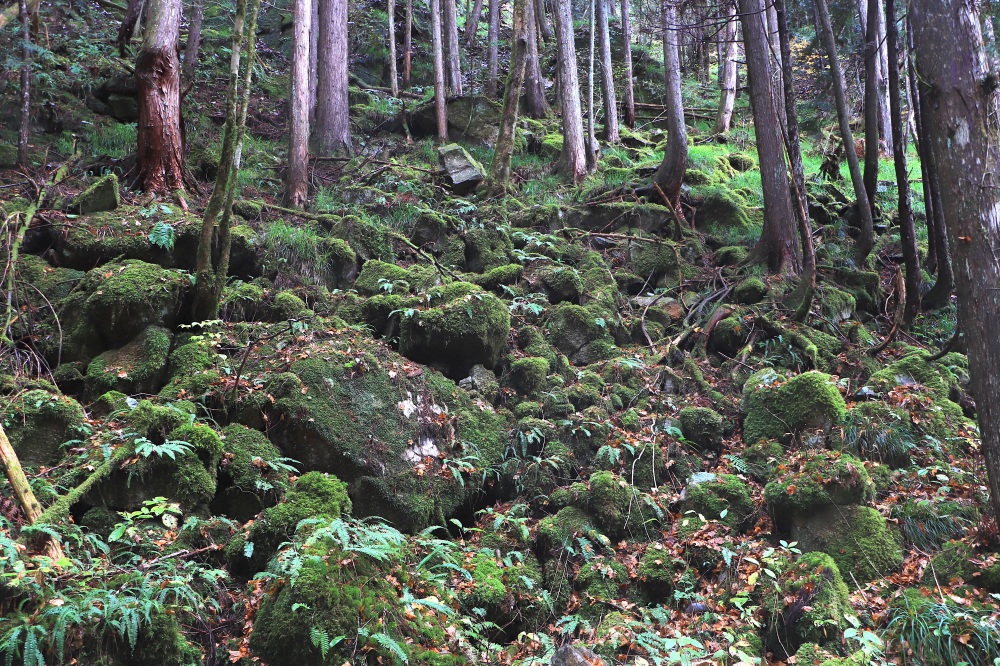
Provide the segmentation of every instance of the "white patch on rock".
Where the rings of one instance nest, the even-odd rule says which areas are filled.
[[[412,394],[409,394],[406,400],[399,402],[397,406],[406,418],[411,418],[418,410],[417,406],[412,399]]]
[[[417,464],[427,457],[437,457],[440,452],[434,440],[429,437],[423,437],[416,443],[405,450],[403,454],[404,459],[413,464]]]

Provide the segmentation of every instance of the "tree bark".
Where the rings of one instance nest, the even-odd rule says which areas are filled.
[[[537,24],[539,28],[540,34],[543,40],[550,40],[553,36],[553,30],[547,16],[545,0],[534,0],[534,11]]]
[[[462,96],[463,90],[460,49],[459,45],[457,19],[457,7],[456,0],[438,0],[441,4],[442,24],[444,43],[444,49],[449,90],[451,95]]]
[[[30,14],[26,0],[20,0],[20,9],[22,36],[22,51],[21,55],[22,61],[20,70],[20,84],[21,106],[17,156],[16,163],[22,166],[28,166],[28,150],[30,127],[31,97],[31,51]]]
[[[774,90],[774,98],[778,100],[784,100],[783,80],[781,74],[782,69],[780,59],[780,39],[778,33],[777,19],[773,1],[765,0],[768,49],[771,61],[772,73],[772,86]],[[777,114],[783,127],[787,122],[784,104],[779,101],[777,108]]]
[[[183,71],[184,80],[190,82],[194,80],[197,70],[201,40],[201,34],[204,12],[204,0],[195,0],[191,10],[191,17],[189,21],[188,37],[185,49]]]
[[[316,125],[313,131],[317,152],[327,156],[351,151],[348,88],[348,13],[347,0],[319,0],[319,25],[312,28],[319,33],[317,60],[318,64],[318,74],[316,98]]]
[[[537,21],[535,11],[535,2],[531,0],[525,8],[526,44],[526,63],[525,82],[526,112],[529,117],[538,119],[546,117],[550,111],[545,97],[544,81],[541,72]]]
[[[865,75],[864,98],[865,133],[865,155],[863,179],[870,208],[873,216],[877,213],[875,199],[878,182],[880,137],[879,132],[881,99],[879,85],[879,56],[880,14],[878,10],[882,0],[867,0],[867,27],[865,42]]]
[[[938,273],[938,243],[935,233],[937,211],[938,205],[935,201],[931,175],[931,159],[927,145],[923,138],[925,130],[923,129],[919,88],[916,78],[915,67],[915,59],[913,52],[912,31],[907,13],[906,25],[907,45],[906,60],[909,102],[913,123],[913,134],[922,170],[921,181],[925,207],[925,221],[927,229],[928,251],[924,266],[929,273]]]
[[[184,192],[184,149],[181,128],[180,95],[180,65],[176,48],[179,37],[182,0],[148,0],[148,16],[141,49],[137,58],[136,71],[139,110],[138,143],[139,182],[148,193]]]
[[[292,57],[290,79],[290,114],[288,160],[286,179],[285,201],[288,206],[294,208],[304,208],[308,197],[308,172],[309,106],[308,73],[310,33],[313,28],[311,20],[310,0],[293,0],[292,7],[293,34]],[[319,115],[320,98],[318,94],[317,99],[317,115]]]
[[[611,43],[609,26],[608,6],[609,0],[596,0],[596,19],[600,52],[601,68],[601,85],[605,117],[604,132],[604,137],[609,144],[614,145],[620,142],[619,122],[616,93],[614,85],[614,75],[611,51]]]
[[[310,32],[309,61],[309,112],[310,128],[315,127],[317,111],[317,99],[319,72],[319,27],[320,23],[319,14],[319,0],[309,0],[311,17],[310,24],[312,28]]]
[[[726,17],[725,22],[720,34],[720,39],[723,40],[719,69],[718,79],[720,88],[720,97],[715,132],[719,134],[727,133],[730,128],[735,104],[737,85],[737,52],[738,51],[736,5],[731,1],[725,4]]]
[[[663,159],[654,176],[654,182],[659,194],[666,198],[665,204],[674,210],[677,219],[684,220],[683,210],[680,205],[680,192],[687,166],[688,158],[687,136],[681,90],[681,68],[679,44],[681,37],[681,27],[678,20],[678,8],[676,0],[664,0],[662,5],[663,19],[663,37],[667,127],[668,137]]]
[[[475,0],[471,13],[467,16],[466,20],[464,38],[465,44],[467,48],[472,46],[481,18],[484,0]]]
[[[498,78],[498,48],[500,16],[499,16],[501,0],[489,0],[488,37],[488,53],[487,57],[488,65],[488,71],[486,85],[486,94],[491,98],[497,96]]]
[[[891,130],[893,144],[894,164],[898,190],[898,208],[900,235],[906,273],[905,286],[905,304],[903,322],[907,328],[912,323],[919,310],[921,282],[918,251],[911,202],[909,183],[909,173],[905,148],[900,93],[900,81],[897,65],[888,71],[888,85],[890,93]],[[886,45],[889,62],[898,65],[898,31],[896,20],[895,0],[886,0],[885,14],[887,18]]]
[[[1,424],[0,426],[0,464],[11,487],[15,498],[19,506],[24,513],[28,524],[34,525],[39,519],[42,514],[41,508],[24,473],[17,456]],[[45,547],[46,555],[55,562],[63,559],[64,555],[61,545],[55,540],[45,536]],[[24,17],[29,14],[25,10]]]
[[[511,156],[512,156],[521,89],[524,83],[527,61],[529,31],[536,29],[527,16],[533,11],[533,0],[515,0],[513,19],[511,63],[506,89],[504,108],[493,158],[488,179],[488,191],[495,195],[505,192],[509,184]]]
[[[387,0],[388,31],[390,82],[390,89],[393,97],[398,97],[399,93],[397,63],[397,46],[395,16],[395,6],[396,0]]]
[[[586,166],[588,172],[595,172],[597,165],[598,144],[596,139],[595,116],[595,67],[596,0],[590,0],[589,11],[590,20],[589,43],[588,78],[587,94],[588,98],[587,126]]]
[[[857,248],[860,260],[866,258],[874,244],[874,228],[870,205],[859,163],[854,147],[854,140],[850,125],[850,112],[846,99],[846,90],[840,66],[836,43],[826,0],[815,0],[814,8],[817,20],[817,29],[824,44],[833,81],[833,90],[837,109],[841,135],[856,197],[860,220],[860,231]]]
[[[446,77],[443,47],[441,7],[441,0],[430,0],[432,37],[432,45],[434,68],[434,90],[435,112],[437,123],[437,137],[440,143],[448,142],[448,134]],[[452,2],[455,0],[446,0]]]
[[[624,111],[624,124],[631,129],[635,127],[635,112],[632,53],[631,54],[632,34],[630,15],[629,0],[621,0],[621,12],[623,51],[624,81],[623,99]]]
[[[799,272],[803,266],[789,187],[788,175],[785,163],[782,124],[775,110],[782,105],[773,98],[771,63],[765,25],[763,0],[739,0],[739,13],[743,30],[751,104],[761,175],[765,214],[762,235],[753,253],[753,259],[764,261],[773,272]]]
[[[880,145],[886,154],[892,151],[892,131],[891,106],[889,84],[889,59],[885,42],[886,38],[887,25],[884,5],[878,0],[877,5],[879,16],[877,42],[878,64],[878,85]],[[898,67],[898,62],[893,65]]]
[[[578,72],[574,41],[574,31],[572,13],[572,0],[556,0],[556,36],[558,48],[558,74],[562,121],[563,143],[561,159],[561,170],[575,183],[581,182],[587,172]]]
[[[409,89],[410,85],[412,66],[412,25],[413,19],[412,0],[406,0],[406,14],[404,32],[404,41],[403,45],[404,55],[403,84],[403,89]]]
[[[979,25],[975,10],[962,0],[915,0],[910,7],[920,78],[929,85],[926,120],[931,130],[927,137],[942,185],[941,200],[948,224],[948,234],[955,261],[958,295],[958,318],[968,351],[972,393],[976,400],[978,421],[994,516],[1000,516],[1000,261],[1000,197],[993,172],[999,138],[997,92],[989,85]]]

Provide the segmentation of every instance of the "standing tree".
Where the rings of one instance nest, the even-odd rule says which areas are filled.
[[[679,43],[681,38],[681,27],[678,21],[678,0],[664,0],[662,6],[662,20],[666,98],[667,144],[663,159],[654,176],[654,185],[660,197],[665,198],[664,204],[670,207],[678,220],[683,219],[683,212],[680,205],[680,192],[688,162],[688,148],[681,87],[681,68]]]
[[[814,7],[817,23],[817,29],[824,44],[833,81],[833,89],[838,115],[840,131],[855,193],[860,220],[860,232],[857,249],[859,258],[865,259],[874,245],[874,228],[871,210],[857,155],[854,148],[854,139],[850,124],[850,111],[846,98],[846,90],[840,66],[836,42],[829,11],[826,0],[816,0]]]
[[[406,0],[406,13],[403,42],[404,58],[403,81],[403,88],[408,89],[410,85],[412,66],[412,29],[413,19],[412,0]]]
[[[919,76],[928,86],[925,121],[931,131],[925,136],[937,166],[941,187],[941,196],[956,273],[959,324],[967,345],[972,393],[976,399],[977,414],[994,515],[1000,517],[1000,260],[1000,195],[993,171],[998,160],[997,147],[1000,143],[1000,112],[994,76],[987,69],[977,12],[967,0],[914,0],[909,6],[916,49]]]
[[[288,165],[286,176],[285,201],[290,207],[303,208],[308,198],[308,149],[310,116],[308,80],[310,33],[312,29],[311,22],[310,0],[293,0],[292,7],[293,38],[290,83],[290,111]]]
[[[635,111],[632,55],[631,51],[632,45],[632,32],[630,19],[629,0],[621,0],[621,25],[623,48],[624,86],[624,122],[627,127],[634,128],[635,124]]]
[[[545,118],[549,112],[548,104],[545,98],[545,92],[544,81],[541,73],[537,19],[535,2],[530,1],[525,8],[525,20],[527,44],[525,82],[526,114],[532,118]]]
[[[504,109],[488,180],[488,191],[493,194],[503,193],[507,189],[510,178],[510,164],[513,151],[521,88],[524,83],[528,48],[528,31],[536,29],[527,18],[533,9],[533,0],[516,0],[514,7],[510,68],[505,95]]]
[[[390,90],[393,97],[398,97],[399,93],[397,65],[397,46],[396,33],[395,10],[395,0],[387,0],[387,13],[389,53],[389,62]]]
[[[437,138],[442,143],[448,142],[448,128],[446,94],[446,79],[443,46],[441,9],[441,0],[430,0],[433,61],[435,114],[437,125]]]
[[[761,237],[753,253],[753,259],[766,262],[773,272],[791,271],[798,273],[801,269],[801,255],[790,194],[788,175],[785,162],[782,126],[776,109],[785,107],[773,95],[771,63],[764,14],[764,0],[739,0],[739,13],[743,31],[752,110],[760,169],[764,204],[764,225]]]
[[[587,118],[586,164],[588,172],[596,171],[599,146],[596,139],[595,118],[596,113],[594,108],[595,76],[595,60],[596,0],[590,0],[589,10],[590,22],[589,38],[590,36],[588,67],[587,101],[588,105]]]
[[[614,74],[611,50],[611,42],[608,21],[608,10],[609,0],[596,0],[596,13],[597,33],[600,51],[601,71],[601,86],[605,118],[604,131],[604,137],[608,143],[613,145],[620,142],[618,111],[617,99],[614,84]]]
[[[439,0],[441,4],[441,9],[444,50],[449,91],[451,95],[459,96],[463,95],[463,88],[460,51],[457,22],[457,0]]]
[[[471,13],[467,16],[466,20],[464,38],[465,44],[467,48],[471,47],[473,43],[479,24],[481,17],[483,8],[484,0],[474,0],[473,7]]]
[[[489,0],[487,60],[488,64],[487,68],[486,93],[491,98],[496,96],[498,84],[498,48],[501,0]]]
[[[574,43],[574,30],[572,12],[572,0],[556,0],[556,37],[558,49],[558,78],[560,90],[563,142],[561,160],[561,170],[575,183],[581,182],[587,172],[583,125],[576,54]]]
[[[185,46],[183,70],[183,77],[186,82],[192,82],[196,74],[200,47],[202,26],[204,14],[204,0],[196,0],[191,8],[187,42]]]
[[[879,50],[881,46],[879,42],[881,19],[880,7],[883,0],[867,0],[867,27],[864,53],[865,59],[864,111],[865,123],[865,155],[863,179],[868,200],[873,216],[876,212],[875,199],[878,181],[880,134],[880,111],[882,99],[879,86],[880,64]]]
[[[317,60],[318,64],[318,74],[316,98],[316,123],[313,131],[317,150],[325,156],[351,151],[348,86],[348,14],[347,0],[319,0],[319,25],[314,27],[319,33]]]
[[[21,106],[17,156],[16,161],[18,165],[27,166],[28,162],[28,147],[30,127],[31,95],[30,91],[31,83],[31,54],[32,48],[30,30],[30,14],[26,0],[19,0],[22,35],[22,44],[20,81]]]
[[[182,4],[181,0],[148,0],[147,19],[141,48],[138,55],[135,69],[137,82],[139,114],[137,135],[138,145],[139,182],[146,191],[155,193],[176,192],[183,193],[185,178],[183,137],[181,129],[180,92],[180,66],[177,51]]]
[[[720,38],[722,42],[722,49],[720,58],[718,79],[720,88],[720,97],[715,132],[721,134],[729,131],[735,106],[737,87],[737,53],[738,49],[737,34],[738,23],[735,2],[731,0],[726,0],[725,5],[725,22],[720,33]]]

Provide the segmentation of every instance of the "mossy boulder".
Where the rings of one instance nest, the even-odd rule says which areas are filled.
[[[570,266],[546,265],[539,269],[536,275],[551,303],[555,304],[563,302],[570,302],[579,303],[586,289],[583,281],[578,271]]]
[[[56,465],[63,456],[62,446],[65,442],[83,437],[87,432],[84,410],[78,402],[72,398],[40,389],[32,389],[3,400],[4,405],[0,413],[0,421],[21,463],[27,466]]]
[[[539,522],[538,531],[540,542],[544,547],[551,549],[561,548],[565,545],[572,545],[572,538],[579,536],[584,537],[593,542],[606,543],[608,538],[599,532],[591,516],[578,505],[564,506],[556,514],[545,517]],[[585,486],[581,492],[586,492]]]
[[[447,181],[454,192],[461,195],[470,194],[485,179],[486,173],[482,165],[469,154],[462,146],[453,143],[439,147],[438,151],[441,165],[447,177]]]
[[[692,511],[710,520],[718,520],[736,531],[741,531],[749,527],[755,513],[755,507],[749,486],[737,476],[729,474],[703,474],[692,477],[685,489],[682,498],[682,512]],[[703,481],[697,477],[706,477]]]
[[[758,277],[750,277],[737,284],[733,290],[733,299],[735,303],[743,305],[751,305],[761,302],[766,296],[769,289],[766,283]]]
[[[510,264],[512,260],[513,244],[506,228],[498,226],[469,228],[461,237],[464,245],[464,265],[465,269],[475,273],[485,273],[493,269]]]
[[[954,581],[960,581],[992,593],[1000,593],[1000,562],[995,553],[986,552],[978,553],[967,544],[960,541],[951,541],[943,545],[942,550],[931,559],[931,566],[926,567],[922,583],[930,587],[941,585],[948,585]]]
[[[938,400],[948,399],[951,387],[950,376],[940,370],[936,363],[927,360],[925,351],[914,350],[873,374],[868,382],[875,390],[884,392],[900,386],[922,385]]]
[[[117,176],[113,173],[102,177],[97,180],[85,190],[73,198],[69,206],[70,212],[78,214],[88,214],[98,212],[115,210],[120,204],[119,182]]]
[[[681,431],[684,438],[701,449],[717,452],[721,450],[724,432],[723,417],[717,412],[709,408],[695,407],[686,407],[679,412],[679,419]]]
[[[791,538],[799,543],[800,549],[825,552],[833,558],[843,575],[852,577],[860,583],[865,583],[890,574],[899,569],[903,559],[898,532],[887,525],[885,518],[871,507],[826,505],[815,509],[811,514],[798,514],[792,523]]]
[[[742,153],[731,153],[726,156],[726,160],[733,169],[738,172],[744,172],[749,171],[756,167],[756,162],[750,154]]]
[[[158,391],[164,380],[172,337],[171,331],[155,326],[150,326],[122,348],[105,352],[97,357],[88,365],[86,379],[88,393],[93,396],[101,395],[113,389],[127,394],[144,393],[150,394]]]
[[[237,424],[231,424],[222,431],[224,453],[220,466],[219,491],[212,505],[213,512],[223,514],[235,520],[246,522],[264,509],[273,505],[283,496],[290,485],[291,463],[283,458],[280,451],[272,444],[262,432]]]
[[[522,395],[535,396],[544,389],[547,376],[550,370],[549,363],[545,358],[535,357],[527,357],[518,359],[511,363],[509,379],[511,386]]]
[[[171,379],[160,392],[160,396],[172,400],[177,399],[200,400],[210,393],[223,377],[216,365],[220,358],[219,354],[204,341],[194,341],[178,346],[170,354],[167,374]]]
[[[593,473],[589,480],[590,488],[587,505],[597,527],[610,538],[617,539],[626,536],[630,530],[639,527],[643,521],[634,489],[625,479],[609,471],[601,471]],[[630,514],[629,509],[634,505],[635,510]]]
[[[817,371],[808,372],[788,378],[770,369],[766,369],[751,376],[744,385],[742,403],[744,441],[750,445],[764,438],[787,442],[805,437],[811,439],[817,437],[823,439],[833,426],[842,422],[846,413],[846,404],[831,376]]]
[[[849,454],[823,450],[808,450],[792,461],[781,465],[777,468],[774,480],[767,484],[764,491],[764,496],[777,523],[781,526],[787,525],[792,518],[808,516],[829,505],[847,505],[864,503],[874,498],[874,485],[863,463]]]
[[[746,345],[749,338],[751,329],[740,315],[734,314],[720,320],[711,332],[708,344],[709,350],[730,356],[736,355]]]
[[[713,227],[723,228],[738,227],[748,227],[751,223],[746,202],[740,194],[723,186],[709,187],[705,193],[703,201],[697,211],[696,220],[698,227],[703,229]]]
[[[521,277],[524,271],[524,267],[518,264],[507,264],[490,269],[482,274],[470,276],[470,281],[478,285],[487,290],[499,293],[503,286],[509,286],[517,284]]]
[[[272,317],[274,321],[285,321],[310,316],[314,313],[299,296],[290,291],[283,291],[275,294],[272,305]]]
[[[506,343],[510,328],[510,313],[504,301],[472,284],[457,282],[428,291],[428,307],[400,319],[400,352],[412,360],[440,367],[448,375],[458,378],[465,377],[473,366],[479,364],[489,369],[495,366]]]
[[[746,247],[740,246],[725,246],[718,249],[715,254],[715,261],[718,266],[735,266],[746,260],[749,255],[749,251]]]
[[[765,595],[766,639],[767,646],[779,654],[793,654],[805,643],[814,643],[821,646],[836,646],[840,642],[843,630],[848,626],[845,616],[853,613],[849,596],[849,591],[835,562],[828,554],[817,552],[806,552],[779,577],[779,593]]]
[[[852,318],[857,308],[857,302],[856,297],[847,291],[828,285],[824,285],[817,295],[817,301],[823,315],[835,324],[839,324]]]
[[[432,287],[436,282],[437,276],[433,269],[425,266],[413,266],[409,268],[404,268],[388,262],[374,259],[365,262],[354,283],[354,287],[363,295],[371,296],[382,294],[405,294],[415,290],[420,290]]]
[[[606,320],[585,307],[568,303],[562,303],[551,312],[548,321],[548,326],[550,333],[550,341],[556,349],[565,354],[574,365],[586,365],[598,360],[609,358],[615,354],[614,343],[609,333]]]
[[[680,249],[673,243],[665,240],[659,242],[636,242],[631,245],[629,251],[629,257],[632,270],[650,284],[655,284],[662,278],[676,285],[681,267]]]
[[[677,577],[688,565],[680,558],[676,557],[670,549],[659,542],[655,542],[648,545],[639,564],[638,571],[639,581],[650,595],[652,599],[666,601],[674,589]]]

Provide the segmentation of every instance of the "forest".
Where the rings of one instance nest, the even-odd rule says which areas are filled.
[[[991,0],[21,0],[0,0],[0,658],[6,666],[380,665],[483,666],[1000,666],[1000,179],[1000,62]]]

